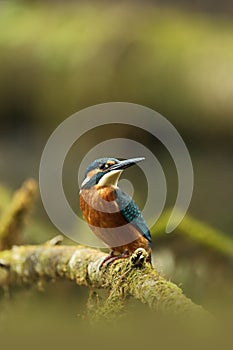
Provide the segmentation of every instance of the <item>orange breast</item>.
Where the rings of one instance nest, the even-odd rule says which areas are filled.
[[[82,190],[80,194],[80,207],[87,222],[94,233],[106,244],[114,250],[120,253],[124,252],[127,248],[128,252],[132,252],[139,247],[141,247],[149,251],[148,242],[146,238],[131,224],[127,222],[118,208],[118,205],[115,200],[115,188],[108,186],[99,188],[98,185],[88,189]]]

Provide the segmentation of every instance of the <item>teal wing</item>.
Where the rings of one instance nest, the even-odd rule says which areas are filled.
[[[118,205],[120,209],[120,211],[127,222],[131,223],[148,241],[150,246],[151,246],[151,235],[146,223],[138,206],[137,205],[130,196],[118,188],[115,191],[116,196],[115,200]]]

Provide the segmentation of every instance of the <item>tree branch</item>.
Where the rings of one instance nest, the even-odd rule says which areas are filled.
[[[157,237],[165,239],[170,237],[175,234],[185,237],[201,245],[202,246],[212,250],[232,260],[233,258],[233,241],[231,237],[223,232],[214,228],[209,225],[202,222],[186,214],[182,221],[179,225],[174,233],[166,234],[164,233],[169,218],[171,214],[171,210],[167,210],[161,217],[152,229],[152,235],[155,239]]]
[[[0,275],[0,285],[4,287],[12,285],[30,285],[48,280],[65,279],[73,281],[78,285],[82,285],[94,288],[104,288],[110,290],[110,293],[104,308],[104,314],[106,315],[112,312],[115,307],[121,309],[123,300],[128,296],[134,297],[151,308],[159,311],[177,314],[192,314],[203,315],[208,313],[201,307],[195,304],[188,298],[183,293],[179,287],[163,278],[159,273],[148,264],[142,256],[146,252],[140,248],[129,259],[120,259],[115,261],[109,266],[104,266],[100,271],[99,267],[106,254],[97,250],[81,246],[49,246],[48,243],[46,245],[36,246],[15,246],[10,250],[0,252],[0,261],[2,261],[0,272],[4,269],[4,274]],[[117,299],[119,302],[117,306]]]
[[[16,191],[10,204],[5,210],[1,216],[0,221],[0,250],[11,248],[14,244],[19,244],[21,241],[21,236],[23,228],[25,223],[25,219],[30,211],[36,194],[38,186],[36,181],[32,179],[28,179],[24,183],[20,189]]]

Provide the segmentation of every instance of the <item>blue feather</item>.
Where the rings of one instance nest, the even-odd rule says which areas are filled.
[[[115,191],[116,198],[115,199],[120,208],[120,210],[127,222],[131,223],[134,227],[138,229],[141,234],[149,241],[149,245],[151,246],[151,237],[150,232],[138,206],[137,205],[129,195],[124,192],[119,188],[118,187]]]

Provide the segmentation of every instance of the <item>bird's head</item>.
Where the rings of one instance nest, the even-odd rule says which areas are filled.
[[[135,158],[124,160],[119,160],[115,158],[103,158],[97,159],[90,164],[87,168],[85,172],[85,177],[83,183],[82,181],[81,189],[87,189],[97,184],[101,186],[117,186],[118,181],[120,176],[124,169],[125,169],[145,159],[144,156],[140,158]]]

